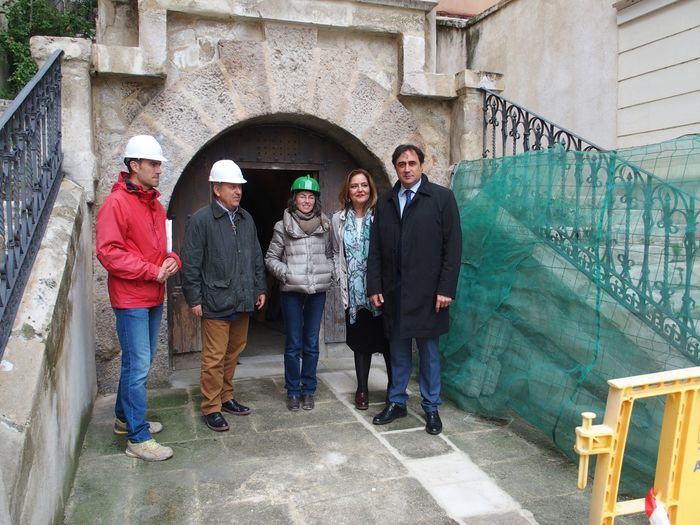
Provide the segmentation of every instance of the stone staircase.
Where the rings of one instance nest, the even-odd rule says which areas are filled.
[[[491,234],[501,244],[523,246],[522,261],[511,275],[499,274],[499,280],[470,276],[473,289],[492,281],[502,288],[498,294],[502,299],[487,319],[482,309],[479,329],[465,344],[466,351],[448,357],[446,389],[454,398],[471,399],[483,410],[498,413],[507,407],[549,434],[560,449],[574,461],[574,427],[581,424],[580,413],[593,410],[600,417],[604,413],[608,390],[607,379],[695,366],[690,360],[638,317],[605,292],[601,293],[594,281],[582,274],[581,270],[501,207]],[[630,429],[626,455],[625,472],[634,485],[628,489],[640,489],[634,483],[653,478],[653,463],[647,460],[656,456],[663,413],[663,402],[637,404]],[[481,193],[474,197],[470,214],[496,205],[487,195]],[[653,257],[660,258],[659,246],[653,245]],[[447,338],[458,337],[453,328]]]

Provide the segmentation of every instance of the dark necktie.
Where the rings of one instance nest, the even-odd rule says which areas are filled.
[[[412,199],[413,190],[406,190],[404,194],[405,196],[405,202],[403,211],[405,212],[406,206],[407,208]]]

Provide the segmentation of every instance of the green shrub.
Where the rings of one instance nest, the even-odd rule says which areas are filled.
[[[36,35],[93,38],[95,33],[94,12],[96,0],[79,0],[62,12],[47,0],[8,0],[0,9],[7,21],[7,29],[0,31],[0,57],[8,66],[9,77],[7,87],[0,91],[0,98],[13,99],[36,72],[37,68],[31,57],[29,39]]]

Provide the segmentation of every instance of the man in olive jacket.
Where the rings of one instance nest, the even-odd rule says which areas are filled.
[[[202,347],[200,385],[203,397],[201,408],[206,425],[214,431],[221,432],[230,429],[221,411],[236,415],[248,415],[251,409],[238,403],[233,397],[233,379],[238,357],[247,344],[249,313],[264,306],[265,300],[264,264],[254,222],[250,214],[239,206],[245,181],[239,168],[232,160],[219,160],[212,167],[209,178],[212,188],[212,203],[198,210],[191,218],[186,230],[182,259],[183,293],[192,313],[201,318]]]
[[[373,419],[373,424],[385,424],[406,415],[407,389],[412,367],[412,340],[416,339],[420,360],[420,387],[423,408],[426,414],[426,432],[437,435],[443,430],[437,407],[441,404],[440,359],[438,348],[439,336],[449,330],[449,306],[456,293],[461,257],[461,233],[458,209],[453,193],[448,189],[430,182],[423,171],[424,153],[417,147],[407,143],[396,148],[391,159],[399,179],[393,188],[378,199],[371,232],[367,271],[367,292],[376,307],[382,307],[386,335],[389,339],[392,369],[392,384],[385,409]]]

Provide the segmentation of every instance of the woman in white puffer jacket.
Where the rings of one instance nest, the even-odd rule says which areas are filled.
[[[273,236],[265,257],[266,268],[280,281],[280,300],[285,329],[285,387],[287,391],[287,409],[295,411],[301,408],[309,410],[314,409],[314,396],[317,384],[316,373],[319,355],[319,333],[327,292],[333,280],[332,250],[330,243],[330,220],[322,213],[320,201],[320,189],[317,181],[307,175],[294,180],[288,207],[284,212],[282,220],[275,224]]]

